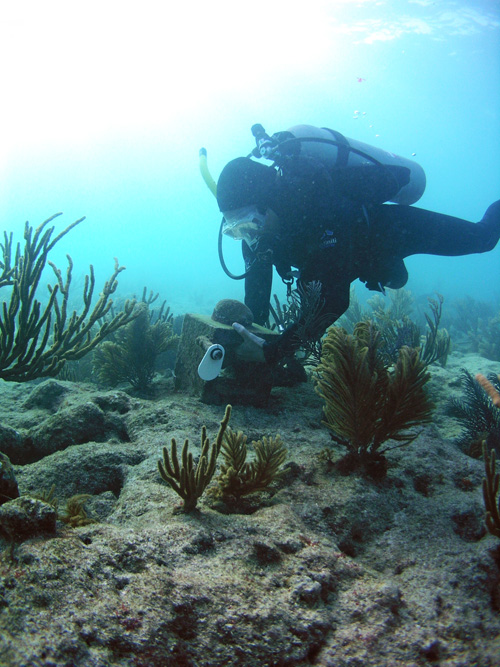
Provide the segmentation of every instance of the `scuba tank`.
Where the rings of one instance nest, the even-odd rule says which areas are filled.
[[[389,167],[404,167],[410,170],[409,182],[401,188],[389,201],[399,204],[409,205],[415,203],[423,195],[426,184],[425,172],[419,164],[413,161],[353,139],[347,138],[335,130],[307,125],[296,125],[285,131],[275,133],[271,137],[267,135],[262,125],[257,124],[250,128],[256,141],[256,148],[251,152],[252,157],[271,159],[279,166],[287,158],[299,156],[310,157],[322,162],[328,170],[333,171],[337,168],[350,167],[373,164]]]

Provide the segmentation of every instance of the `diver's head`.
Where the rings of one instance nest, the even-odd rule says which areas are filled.
[[[259,163],[247,158],[241,157],[233,160],[226,165],[220,175],[217,185],[217,199],[221,213],[252,205],[264,210],[269,206],[274,184],[276,179],[276,172],[274,168]]]
[[[252,248],[254,247],[262,234],[266,219],[266,212],[252,205],[228,211],[224,211],[224,217],[222,225],[222,233],[236,240],[243,240]]]
[[[226,165],[221,173],[217,185],[217,198],[220,209],[224,216],[222,228],[223,233],[237,240],[245,240],[250,247],[254,246],[262,232],[266,218],[266,212],[271,200],[271,195],[277,172],[271,167],[265,166],[247,158],[237,158]]]

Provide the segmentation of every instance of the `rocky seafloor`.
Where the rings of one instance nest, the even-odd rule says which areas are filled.
[[[194,397],[173,390],[170,380],[157,383],[154,398],[138,398],[123,390],[99,391],[94,385],[55,381],[0,385],[0,450],[11,456],[21,495],[39,495],[53,488],[60,505],[73,494],[90,494],[85,511],[96,521],[74,529],[58,520],[54,531],[0,543],[0,666],[5,667],[171,667],[271,666],[378,667],[439,665],[443,667],[500,666],[500,540],[485,532],[482,494],[483,462],[465,455],[453,442],[461,428],[445,409],[450,396],[460,396],[460,369],[500,372],[500,365],[475,356],[452,354],[446,368],[432,365],[430,389],[438,405],[433,420],[410,445],[390,451],[387,478],[378,482],[355,474],[343,475],[317,455],[333,445],[327,429],[321,425],[322,403],[311,382],[291,388],[274,388],[268,408],[234,406],[230,424],[253,440],[280,434],[289,452],[285,471],[275,490],[248,501],[247,513],[225,513],[205,494],[193,514],[174,513],[180,498],[160,478],[156,463],[173,436],[182,443],[187,436],[196,453],[202,424],[214,439],[225,407],[205,405]],[[25,498],[32,511],[52,513],[50,505]]]

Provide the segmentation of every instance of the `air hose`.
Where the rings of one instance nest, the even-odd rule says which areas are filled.
[[[205,183],[214,196],[216,198],[217,187],[216,183],[210,173],[207,162],[207,152],[205,148],[201,148],[199,151],[199,166],[200,172]],[[224,219],[223,218],[219,229],[218,240],[218,252],[221,265],[227,276],[236,280],[240,280],[244,278],[248,275],[248,271],[240,275],[234,275],[228,268],[224,261],[222,247],[222,239],[223,235],[222,231]]]

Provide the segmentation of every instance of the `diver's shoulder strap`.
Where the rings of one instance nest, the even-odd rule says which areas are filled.
[[[322,129],[330,133],[335,141],[338,142],[337,151],[337,156],[336,160],[335,167],[347,167],[350,151],[350,145],[348,141],[340,132],[333,130],[329,128],[322,127]]]

